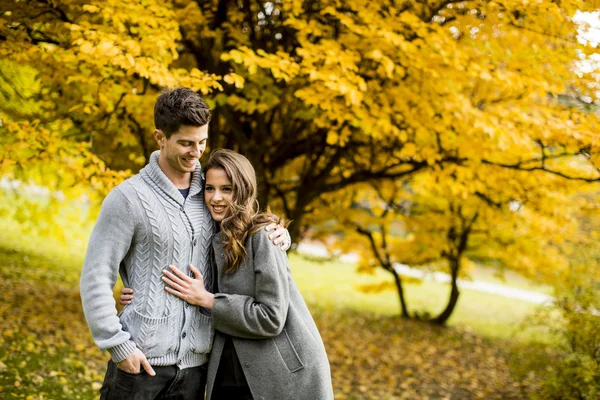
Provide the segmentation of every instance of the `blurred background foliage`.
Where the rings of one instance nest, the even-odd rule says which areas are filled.
[[[3,225],[3,291],[12,293],[3,315],[16,324],[3,332],[3,343],[22,350],[44,333],[18,335],[33,310],[15,313],[33,302],[15,307],[20,298],[11,287],[28,280],[33,298],[39,276],[9,272],[28,268],[24,258],[39,252],[47,259],[61,252],[67,272],[62,278],[74,286],[90,227],[108,190],[139,170],[154,149],[152,112],[155,99],[164,87],[187,86],[201,92],[213,110],[208,148],[228,147],[247,155],[258,172],[261,204],[288,216],[293,241],[320,240],[332,254],[357,254],[357,269],[369,277],[357,277],[350,268],[327,264],[324,287],[305,277],[320,276],[319,266],[298,268],[295,274],[319,315],[329,345],[339,398],[511,398],[597,398],[600,389],[598,304],[600,279],[600,143],[598,131],[599,80],[597,50],[600,0],[395,1],[363,0],[203,0],[133,1],[101,0],[7,0],[0,3],[0,218]],[[517,305],[479,297],[459,288],[459,279],[479,279],[489,270],[511,285],[526,277],[528,284],[552,287],[556,305],[539,316],[541,323],[522,348],[514,344],[514,367],[474,363],[480,370],[514,370],[515,376],[503,375],[497,384],[457,360],[472,359],[464,354],[435,350],[453,343],[453,331],[443,340],[432,340],[430,326],[469,321],[481,333],[506,339],[507,324],[499,315],[519,314]],[[429,368],[413,366],[392,373],[402,361],[374,351],[384,336],[407,341],[402,329],[425,334],[422,342],[431,344],[433,360],[445,360],[471,378],[462,381],[450,373],[437,385],[428,381]],[[352,375],[351,368],[365,368],[365,361],[349,356],[332,322],[339,307],[358,307],[369,325],[342,316],[338,323],[372,329],[365,352],[377,360],[366,369],[382,374],[376,384]],[[449,275],[449,285],[435,285],[399,274],[398,264]],[[27,368],[9,356],[0,366],[5,392]],[[93,373],[82,371],[82,382],[98,382],[97,364]],[[468,317],[460,312],[462,295],[469,299]],[[61,371],[47,372],[40,379],[61,378]],[[71,303],[78,297],[57,283],[55,290],[66,290]],[[89,337],[83,332],[78,346],[90,345]],[[403,320],[387,320],[381,315],[401,315]],[[468,332],[461,332],[466,343],[475,343]],[[526,357],[545,353],[535,364]],[[342,283],[347,277],[351,289],[345,292]],[[75,396],[67,383],[64,396]],[[408,354],[417,354],[419,339]],[[59,335],[64,349],[70,340]],[[34,395],[25,389],[14,393]]]

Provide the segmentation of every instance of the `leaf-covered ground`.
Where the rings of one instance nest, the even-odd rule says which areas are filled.
[[[527,396],[528,389],[511,379],[504,353],[505,342],[494,343],[471,334],[452,329],[443,329],[416,322],[412,322],[355,311],[334,309],[322,310],[315,304],[310,304],[329,353],[337,399],[519,399]],[[77,274],[59,262],[23,253],[0,250],[0,289],[3,300],[0,304],[0,318],[2,325],[0,344],[0,398],[55,399],[95,399],[102,381],[107,355],[100,352],[92,342],[81,310],[77,284]]]

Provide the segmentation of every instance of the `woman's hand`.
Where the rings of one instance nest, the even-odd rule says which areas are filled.
[[[203,277],[199,270],[190,264],[190,271],[194,274],[195,278],[188,276],[182,272],[174,265],[169,266],[171,271],[163,270],[164,275],[162,279],[168,286],[164,287],[166,291],[180,298],[190,304],[201,306],[211,310],[214,302],[214,295],[205,289]]]
[[[127,288],[126,287],[121,289],[121,294],[119,299],[119,303],[122,305],[128,305],[132,303],[133,297],[133,293],[134,293],[133,289]]]

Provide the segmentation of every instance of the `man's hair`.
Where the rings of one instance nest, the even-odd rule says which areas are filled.
[[[204,126],[210,122],[211,115],[210,110],[205,102],[200,95],[191,89],[183,87],[165,90],[157,99],[154,110],[154,120],[156,128],[162,131],[168,139],[171,135],[179,130],[182,125],[197,127]]]

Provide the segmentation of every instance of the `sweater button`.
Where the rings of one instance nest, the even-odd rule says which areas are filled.
[[[182,205],[180,208],[180,211],[184,212],[182,211],[184,211],[184,207]]]
[[[182,334],[182,338],[185,338],[186,337],[186,333],[185,332]]]
[[[250,365],[249,363],[245,363],[244,365],[247,369],[248,367],[249,369]]]
[[[197,244],[197,239],[194,239],[193,242],[193,246],[196,246]]]

